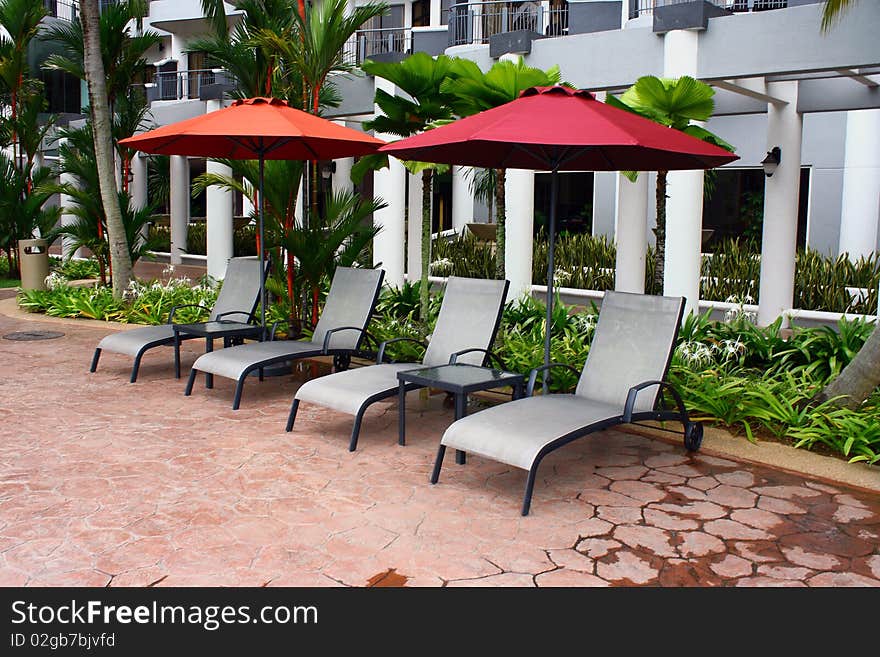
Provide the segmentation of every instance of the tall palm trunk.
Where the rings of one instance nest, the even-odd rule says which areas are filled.
[[[850,363],[817,395],[817,401],[824,401],[839,397],[838,405],[851,408],[855,408],[869,396],[880,384],[880,319],[874,330]]]
[[[656,288],[661,295],[663,291],[665,248],[666,226],[667,171],[658,171],[657,175],[655,204],[656,202],[656,224],[653,230],[655,237],[655,259],[654,282]]]
[[[420,300],[420,319],[424,322],[428,317],[429,293],[429,270],[431,254],[432,220],[431,215],[431,198],[433,169],[425,169],[422,173],[422,206],[421,239],[421,265]]]
[[[116,183],[114,153],[111,132],[111,121],[101,49],[98,6],[96,2],[82,2],[80,6],[84,48],[84,70],[88,86],[88,91],[93,127],[93,135],[101,198],[106,215],[111,260],[114,272],[112,279],[114,297],[121,299],[132,277],[132,266],[120,210]]]
[[[502,168],[496,170],[495,202],[496,210],[496,250],[495,254],[496,262],[496,278],[502,281],[505,277],[505,233],[506,211],[506,197],[505,192],[506,170]]]

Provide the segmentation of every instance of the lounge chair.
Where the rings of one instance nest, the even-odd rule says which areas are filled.
[[[262,381],[263,370],[269,366],[294,360],[332,354],[341,363],[358,352],[367,333],[366,328],[375,307],[385,272],[379,269],[337,267],[331,285],[324,308],[310,340],[271,340],[238,345],[202,355],[194,362],[185,390],[185,395],[190,396],[198,372],[220,376],[237,381],[232,407],[234,411],[239,408],[244,384],[251,372],[258,372]]]
[[[306,382],[295,393],[286,428],[287,432],[292,431],[300,401],[312,403],[356,416],[348,450],[355,451],[364,412],[375,402],[397,395],[399,391],[397,373],[401,371],[448,364],[452,362],[481,365],[491,356],[490,349],[496,335],[509,283],[505,281],[450,277],[447,282],[437,321],[432,334],[421,363],[393,363],[383,362],[387,345],[401,341],[419,342],[410,338],[395,338],[382,343],[379,348],[376,364],[336,373]],[[421,387],[413,384],[405,387],[409,391]]]
[[[180,361],[179,344],[175,344],[174,322],[175,314],[180,308],[191,307],[205,307],[194,304],[172,306],[167,323],[117,332],[104,337],[98,344],[91,363],[90,372],[96,371],[102,351],[106,351],[128,355],[134,358],[130,379],[131,384],[136,382],[142,358],[146,351],[159,346],[174,346],[175,377],[180,379]],[[210,314],[209,321],[217,321],[229,316],[254,322],[254,312],[258,304],[261,283],[259,258],[253,257],[237,257],[229,260],[224,281]],[[180,340],[191,339],[197,337],[180,333]],[[263,276],[268,269],[267,261]]]
[[[538,466],[547,454],[581,437],[617,425],[648,420],[678,420],[684,425],[684,446],[693,452],[700,448],[703,432],[702,424],[691,422],[680,396],[665,379],[674,349],[684,306],[684,299],[615,292],[605,292],[592,344],[574,394],[554,394],[531,396],[539,373],[557,367],[564,367],[578,374],[570,365],[553,364],[531,370],[526,397],[485,410],[452,423],[443,434],[431,480],[431,484],[437,483],[446,449],[452,448],[504,463],[528,471],[522,514],[528,515]],[[657,402],[664,387],[676,401],[676,411],[657,410]]]

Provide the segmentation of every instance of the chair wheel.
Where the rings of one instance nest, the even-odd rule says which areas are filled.
[[[702,423],[689,422],[685,427],[684,436],[684,446],[688,451],[695,452],[699,450],[702,443],[704,431]]]

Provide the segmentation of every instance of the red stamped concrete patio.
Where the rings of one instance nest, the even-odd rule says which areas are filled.
[[[529,518],[518,515],[525,473],[474,457],[461,467],[449,456],[439,486],[427,484],[439,437],[453,413],[435,399],[424,406],[413,396],[407,448],[396,445],[396,405],[389,403],[368,414],[357,453],[346,451],[351,417],[304,405],[293,433],[282,430],[297,379],[290,375],[247,385],[241,411],[230,411],[231,382],[219,379],[213,392],[198,387],[189,399],[182,395],[183,382],[173,379],[169,350],[146,356],[138,384],[127,384],[130,360],[106,353],[96,375],[86,372],[94,345],[111,329],[84,322],[59,324],[0,316],[0,335],[22,330],[61,330],[63,338],[33,342],[0,341],[3,372],[0,391],[0,584],[7,586],[208,586],[285,586],[363,585],[392,568],[412,586],[876,586],[880,585],[880,496],[709,454],[687,455],[679,444],[613,430],[576,443],[546,459]],[[184,365],[192,362],[201,345],[187,344]]]

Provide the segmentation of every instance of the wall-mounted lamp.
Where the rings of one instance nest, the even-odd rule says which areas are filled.
[[[336,165],[335,161],[331,161],[331,162],[323,164],[321,168],[321,174],[322,178],[326,180],[330,178],[332,174],[336,172]]]
[[[766,156],[761,163],[766,177],[772,177],[781,162],[781,148],[775,145],[771,150],[768,151]]]

